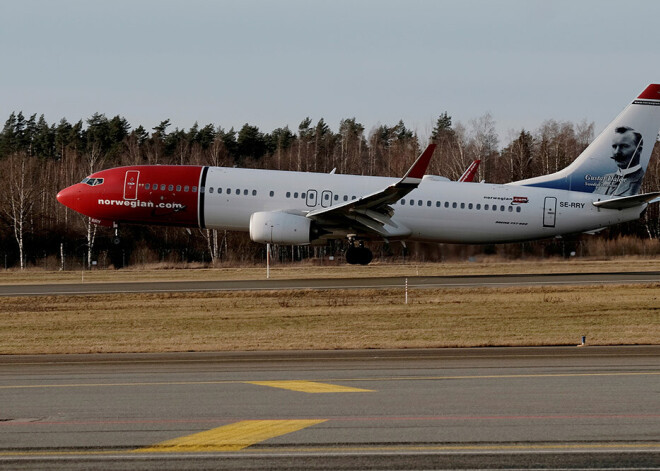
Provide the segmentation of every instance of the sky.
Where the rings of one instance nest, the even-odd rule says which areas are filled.
[[[422,137],[428,137],[439,115],[445,112],[464,125],[490,112],[502,143],[522,129],[535,130],[546,120],[594,122],[597,134],[650,83],[660,83],[660,2],[653,0],[453,0],[216,0],[110,0],[0,0],[0,119],[3,123],[12,111],[45,116],[48,122],[87,120],[93,113],[124,116],[133,127],[142,125],[149,130],[167,118],[175,128],[188,129],[196,123],[239,129],[247,122],[265,132],[288,125],[293,132],[307,116],[315,123],[321,118],[336,132],[342,119],[355,117],[368,132],[378,125],[394,125],[400,120]]]

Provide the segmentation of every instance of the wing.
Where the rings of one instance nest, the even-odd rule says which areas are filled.
[[[403,177],[398,182],[379,191],[360,198],[326,208],[310,211],[306,216],[318,222],[321,226],[334,227],[354,227],[371,235],[385,238],[406,237],[412,232],[404,226],[391,220],[395,210],[390,205],[394,203],[418,187],[422,180],[436,146],[435,144],[430,144],[417,159]]]

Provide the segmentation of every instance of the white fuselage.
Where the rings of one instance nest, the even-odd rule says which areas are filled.
[[[563,234],[591,231],[610,225],[637,219],[646,205],[622,210],[598,209],[591,203],[604,197],[588,193],[525,186],[450,182],[438,177],[425,176],[419,187],[391,206],[395,210],[391,220],[410,229],[410,235],[402,238],[412,240],[454,243],[497,243],[546,238]],[[257,211],[285,211],[303,215],[315,209],[328,207],[378,191],[396,182],[396,178],[213,167],[209,167],[204,194],[200,194],[200,225],[213,229],[248,231],[250,216]]]

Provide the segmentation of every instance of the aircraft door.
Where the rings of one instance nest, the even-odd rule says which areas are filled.
[[[324,190],[321,194],[321,206],[325,208],[326,208],[332,205],[332,192],[329,190]]]
[[[137,200],[137,192],[139,176],[140,171],[134,170],[128,170],[125,175],[124,194],[124,200]]]
[[[307,191],[306,198],[306,202],[307,206],[311,207],[315,207],[317,204],[317,198],[318,194],[317,190],[313,190],[311,189]]]
[[[545,197],[544,207],[543,226],[546,227],[555,227],[556,219],[556,215],[557,197]]]

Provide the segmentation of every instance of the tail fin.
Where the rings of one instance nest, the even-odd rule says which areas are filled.
[[[511,184],[561,189],[617,196],[628,196],[638,194],[660,127],[660,84],[651,84],[629,105],[622,112],[582,153],[575,161],[559,172],[516,182]]]

